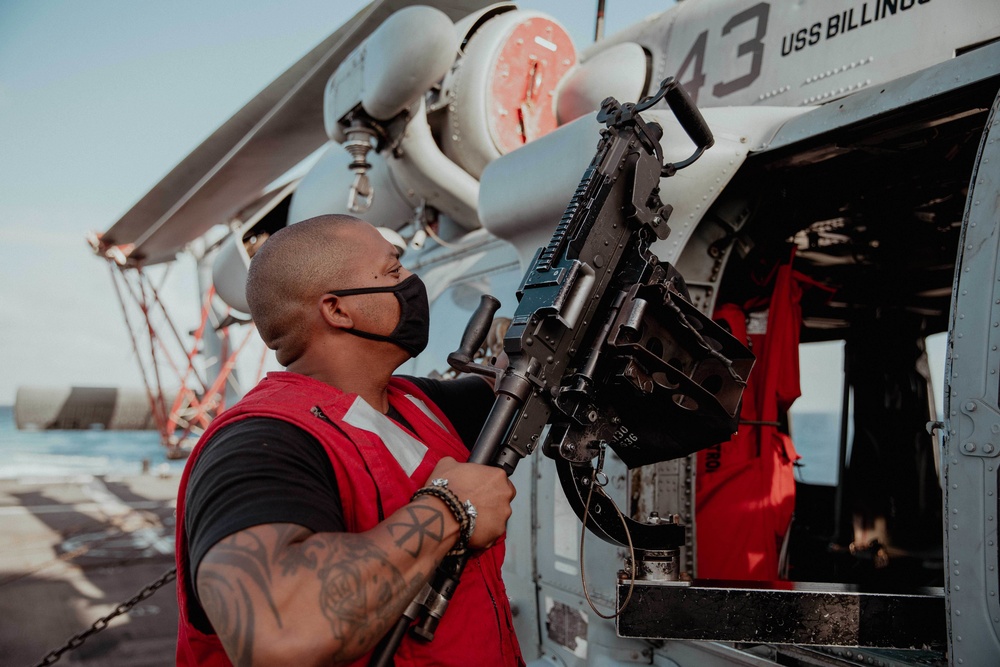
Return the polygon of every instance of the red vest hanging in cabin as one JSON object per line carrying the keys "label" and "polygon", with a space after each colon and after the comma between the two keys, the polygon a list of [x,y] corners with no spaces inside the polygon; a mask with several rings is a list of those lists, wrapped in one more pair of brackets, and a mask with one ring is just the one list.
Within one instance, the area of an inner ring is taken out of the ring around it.
{"label": "red vest hanging in cabin", "polygon": [[739,430],[731,440],[699,452],[696,483],[697,577],[712,579],[774,580],[779,578],[779,560],[780,546],[789,527],[795,504],[794,462],[799,458],[790,437],[778,430],[779,415],[787,410],[800,394],[798,349],[801,320],[801,277],[787,263],[777,269],[766,318],[766,329],[759,330],[764,318],[760,312],[750,316],[750,327],[747,322],[749,308],[730,304],[719,305],[713,317],[728,324],[736,338],[749,343],[757,359],[744,392]]}

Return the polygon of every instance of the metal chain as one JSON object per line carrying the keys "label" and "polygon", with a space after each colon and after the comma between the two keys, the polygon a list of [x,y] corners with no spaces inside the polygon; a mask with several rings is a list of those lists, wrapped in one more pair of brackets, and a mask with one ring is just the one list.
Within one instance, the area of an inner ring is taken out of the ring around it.
{"label": "metal chain", "polygon": [[171,568],[153,582],[146,586],[128,600],[119,604],[112,612],[96,620],[91,627],[73,636],[61,647],[48,653],[35,667],[45,667],[58,661],[63,653],[77,648],[81,645],[92,635],[104,630],[112,619],[129,611],[141,601],[149,597],[162,587],[176,578],[176,568]]}

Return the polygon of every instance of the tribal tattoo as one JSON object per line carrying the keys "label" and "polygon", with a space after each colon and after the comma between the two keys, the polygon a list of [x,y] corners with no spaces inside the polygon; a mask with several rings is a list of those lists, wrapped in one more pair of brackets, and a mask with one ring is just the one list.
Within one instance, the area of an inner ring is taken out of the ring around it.
{"label": "tribal tattoo", "polygon": [[[251,596],[246,587],[247,583],[261,593],[277,623],[281,628],[281,619],[271,594],[271,571],[268,550],[260,536],[250,531],[244,531],[219,542],[203,560],[198,575],[198,591],[202,604],[223,644],[227,647],[235,665],[252,665],[252,653],[255,625],[255,611]],[[232,569],[238,570],[241,576],[236,578],[228,576]],[[226,568],[215,567],[215,562],[226,563]]]}

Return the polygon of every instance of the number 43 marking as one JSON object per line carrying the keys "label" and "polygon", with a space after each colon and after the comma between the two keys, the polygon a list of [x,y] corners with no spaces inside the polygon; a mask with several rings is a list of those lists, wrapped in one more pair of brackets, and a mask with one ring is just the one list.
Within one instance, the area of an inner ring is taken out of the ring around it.
{"label": "number 43 marking", "polygon": [[[769,3],[761,2],[731,17],[722,28],[723,38],[742,24],[755,21],[755,34],[751,39],[737,45],[737,58],[750,54],[751,59],[748,73],[729,81],[716,83],[711,90],[714,97],[722,97],[747,87],[758,78],[761,72],[764,48],[763,39],[766,33],[769,10]],[[706,82],[706,75],[704,71],[704,62],[708,39],[708,30],[699,34],[680,67],[676,77],[696,104],[699,92]],[[692,67],[691,77],[686,80],[683,78]]]}

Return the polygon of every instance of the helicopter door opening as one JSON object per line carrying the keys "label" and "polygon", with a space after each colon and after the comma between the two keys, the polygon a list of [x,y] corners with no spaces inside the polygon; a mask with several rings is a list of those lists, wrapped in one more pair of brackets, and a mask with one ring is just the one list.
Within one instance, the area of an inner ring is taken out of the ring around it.
{"label": "helicopter door opening", "polygon": [[[821,107],[786,122],[770,144],[751,154],[704,217],[677,262],[699,307],[717,318],[728,305],[742,311],[726,319],[732,327],[744,326],[758,360],[754,372],[786,374],[747,392],[769,395],[753,412],[742,411],[743,495],[731,494],[728,513],[704,514],[712,499],[696,493],[696,545],[699,566],[691,582],[647,584],[639,580],[618,583],[620,600],[634,583],[633,601],[617,621],[620,636],[766,644],[773,654],[789,644],[821,646],[838,657],[862,647],[868,663],[885,658],[884,649],[906,649],[941,656],[950,652],[954,664],[984,664],[978,656],[997,656],[1000,618],[996,521],[1000,518],[997,460],[1000,454],[1000,278],[997,225],[1000,200],[1000,134],[994,102],[1000,82],[997,72],[972,82],[949,74],[959,63],[943,63],[939,80],[929,75],[907,79]],[[789,464],[819,465],[796,441],[805,437],[790,407],[799,399],[799,382],[814,369],[799,360],[799,343],[843,350],[838,372],[825,377],[837,417],[822,427],[826,443],[836,437],[838,469],[831,487],[799,476],[789,488]],[[722,581],[704,579],[702,546],[716,539],[744,558],[741,576]],[[951,341],[945,376],[932,374],[927,339],[940,346],[941,335]],[[778,571],[778,577],[761,576],[755,568],[764,559]],[[792,276],[792,288],[778,296],[781,271]],[[933,386],[944,385],[943,415],[938,412]],[[781,307],[796,326],[773,315]],[[700,455],[698,476],[710,467]],[[789,527],[788,498],[795,504]]]}

